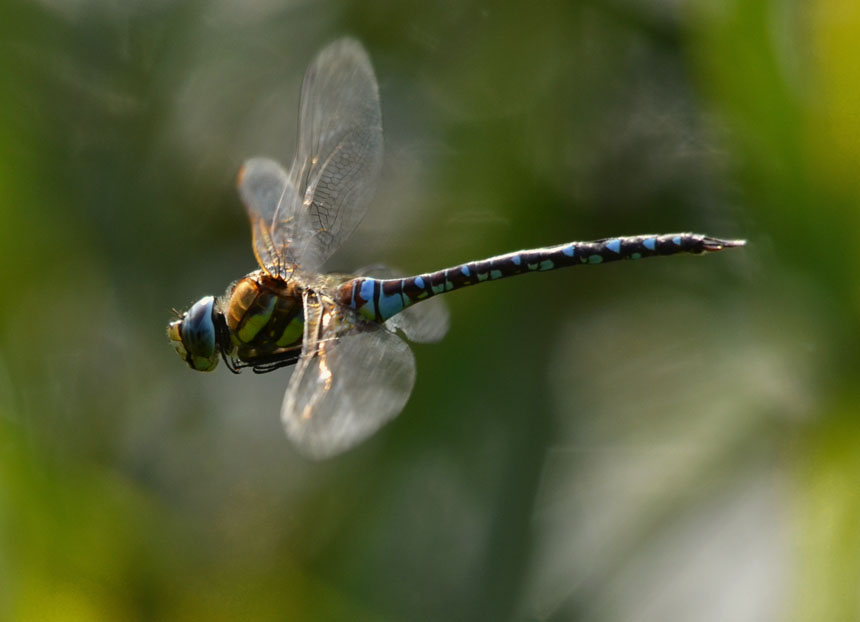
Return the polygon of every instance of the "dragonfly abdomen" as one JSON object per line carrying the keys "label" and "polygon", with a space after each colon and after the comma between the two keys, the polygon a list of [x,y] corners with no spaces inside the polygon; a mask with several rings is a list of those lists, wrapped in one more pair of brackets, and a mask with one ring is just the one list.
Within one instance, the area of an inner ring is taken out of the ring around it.
{"label": "dragonfly abdomen", "polygon": [[257,278],[250,276],[240,280],[233,289],[230,295],[230,300],[224,314],[231,338],[238,349],[239,358],[248,361],[258,355],[270,354],[278,350],[301,345],[304,319],[301,297],[291,292],[283,281],[269,277]]}
{"label": "dragonfly abdomen", "polygon": [[397,279],[376,279],[368,277],[359,277],[341,285],[338,291],[338,301],[355,309],[368,318],[384,321],[411,305],[432,296],[483,282],[496,280],[530,272],[541,272],[583,264],[595,264],[681,253],[701,254],[743,245],[744,241],[724,240],[693,233],[658,234],[609,238],[582,242],[572,242],[555,246],[514,252],[482,260],[469,262],[435,272]]}

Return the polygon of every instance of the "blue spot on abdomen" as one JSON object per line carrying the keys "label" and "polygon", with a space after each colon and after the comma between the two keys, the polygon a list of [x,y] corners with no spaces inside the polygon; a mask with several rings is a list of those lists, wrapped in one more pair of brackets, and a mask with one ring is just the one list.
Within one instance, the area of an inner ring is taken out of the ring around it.
{"label": "blue spot on abdomen", "polygon": [[379,315],[386,320],[404,309],[404,302],[402,296],[399,294],[387,295],[383,293],[380,293],[379,302]]}
{"label": "blue spot on abdomen", "polygon": [[368,303],[372,304],[373,299],[374,285],[374,280],[370,279],[365,279],[360,286],[359,293],[362,300]]}
{"label": "blue spot on abdomen", "polygon": [[374,289],[376,281],[372,279],[364,279],[361,283],[359,289],[359,294],[362,300],[361,304],[353,299],[353,307],[357,309],[365,308],[372,318],[376,313],[376,307],[373,299]]}

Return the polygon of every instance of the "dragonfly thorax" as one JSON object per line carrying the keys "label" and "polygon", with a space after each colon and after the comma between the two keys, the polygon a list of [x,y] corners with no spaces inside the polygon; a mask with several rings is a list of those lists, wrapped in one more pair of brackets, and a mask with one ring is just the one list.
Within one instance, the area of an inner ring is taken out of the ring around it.
{"label": "dragonfly thorax", "polygon": [[228,293],[223,309],[223,313],[231,344],[239,361],[253,364],[262,359],[281,358],[295,359],[300,351],[303,336],[304,320],[301,279],[296,275],[289,280],[271,276],[262,271],[255,271],[237,282]]}

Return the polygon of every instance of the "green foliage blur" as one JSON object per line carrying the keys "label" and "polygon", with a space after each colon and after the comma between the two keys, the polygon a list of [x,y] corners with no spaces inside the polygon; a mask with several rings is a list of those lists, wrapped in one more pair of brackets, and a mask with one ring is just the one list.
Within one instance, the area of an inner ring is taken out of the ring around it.
{"label": "green foliage blur", "polygon": [[[860,286],[860,209],[860,7],[854,2],[567,0],[540,2],[110,2],[94,0],[6,0],[0,22],[0,589],[0,620],[656,620],[857,620],[860,567]],[[258,154],[289,162],[294,150],[299,88],[306,65],[324,44],[349,33],[365,42],[378,75],[386,137],[386,163],[371,214],[330,265],[336,271],[381,262],[419,273],[511,250],[624,234],[689,231],[749,239],[746,249],[529,275],[448,295],[453,327],[442,344],[413,346],[419,371],[415,390],[403,414],[362,447],[329,462],[308,463],[285,441],[278,414],[289,370],[261,376],[193,373],[179,360],[165,337],[166,322],[202,295],[217,294],[254,267],[249,228],[233,185],[241,161]]]}

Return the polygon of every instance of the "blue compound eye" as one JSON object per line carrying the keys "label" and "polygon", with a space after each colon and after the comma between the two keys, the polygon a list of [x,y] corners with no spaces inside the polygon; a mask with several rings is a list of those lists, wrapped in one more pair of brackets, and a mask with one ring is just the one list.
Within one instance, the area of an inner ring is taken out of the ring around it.
{"label": "blue compound eye", "polygon": [[[175,336],[178,337],[177,350],[180,354],[193,369],[204,371],[212,371],[218,364],[218,353],[216,345],[216,329],[213,315],[214,297],[207,296],[195,303],[188,311],[175,329],[171,326],[168,331],[169,336],[176,341]],[[180,349],[180,345],[184,348],[185,354]]]}

